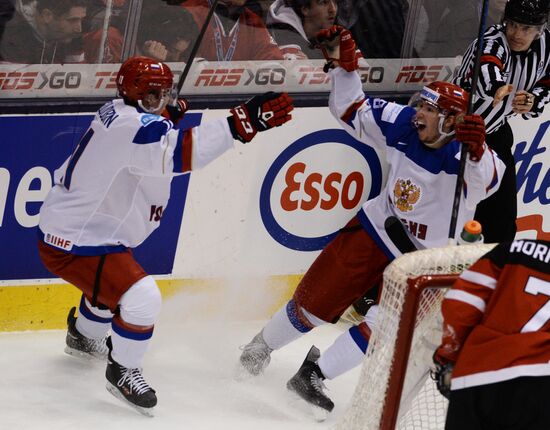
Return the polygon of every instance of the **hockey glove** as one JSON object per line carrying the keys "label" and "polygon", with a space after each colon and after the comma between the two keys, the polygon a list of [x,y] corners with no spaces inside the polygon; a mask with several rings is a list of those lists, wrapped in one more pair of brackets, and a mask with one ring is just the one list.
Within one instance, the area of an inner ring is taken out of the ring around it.
{"label": "hockey glove", "polygon": [[162,115],[166,118],[172,121],[176,126],[182,119],[189,108],[189,105],[186,99],[181,98],[176,101],[175,105],[167,105]]}
{"label": "hockey glove", "polygon": [[457,139],[467,146],[467,150],[472,161],[479,161],[484,153],[485,135],[485,125],[481,116],[474,114],[464,116],[462,121],[455,126],[456,136]]}
{"label": "hockey glove", "polygon": [[358,69],[358,60],[361,56],[357,49],[356,44],[349,30],[334,24],[331,28],[322,30],[310,41],[312,46],[321,50],[327,62],[324,69],[326,73],[328,69],[333,67],[335,61],[337,61],[339,66],[345,70],[350,72]]}
{"label": "hockey glove", "polygon": [[248,142],[254,137],[257,132],[261,132],[281,125],[293,118],[290,114],[294,107],[293,101],[287,93],[282,93],[268,92],[253,97],[244,103],[230,110],[231,116],[227,117],[230,129],[234,138],[244,143]]}
{"label": "hockey glove", "polygon": [[451,391],[451,381],[452,373],[454,366],[452,363],[443,363],[437,356],[437,351],[433,357],[435,368],[430,371],[430,375],[432,379],[436,382],[436,386],[438,390],[445,398],[449,399]]}

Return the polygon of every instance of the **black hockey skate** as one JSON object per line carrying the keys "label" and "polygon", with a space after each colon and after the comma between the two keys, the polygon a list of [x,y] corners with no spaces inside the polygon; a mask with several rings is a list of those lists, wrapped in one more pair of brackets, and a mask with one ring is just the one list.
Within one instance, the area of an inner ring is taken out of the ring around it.
{"label": "black hockey skate", "polygon": [[68,330],[66,337],[66,346],[64,351],[68,354],[81,358],[106,360],[109,352],[108,343],[110,341],[110,337],[106,337],[101,339],[95,339],[89,338],[81,334],[76,328],[76,322],[77,318],[75,317],[76,307],[72,307],[69,312],[67,319]]}
{"label": "black hockey skate", "polygon": [[324,420],[329,412],[333,411],[334,404],[328,396],[323,392],[324,386],[323,381],[325,378],[317,364],[320,354],[319,348],[312,346],[299,370],[287,383],[287,389],[295,393],[308,403],[314,407],[314,414],[318,420]]}
{"label": "black hockey skate", "polygon": [[126,368],[115,361],[109,353],[106,375],[107,383],[106,387],[109,392],[119,399],[123,401],[144,415],[152,417],[154,407],[157,403],[157,398],[154,390],[145,381],[139,368]]}
{"label": "black hockey skate", "polygon": [[242,347],[243,352],[242,352],[239,360],[243,368],[252,375],[258,375],[269,365],[271,358],[270,354],[273,350],[266,343],[263,337],[263,332],[259,332],[246,346]]}

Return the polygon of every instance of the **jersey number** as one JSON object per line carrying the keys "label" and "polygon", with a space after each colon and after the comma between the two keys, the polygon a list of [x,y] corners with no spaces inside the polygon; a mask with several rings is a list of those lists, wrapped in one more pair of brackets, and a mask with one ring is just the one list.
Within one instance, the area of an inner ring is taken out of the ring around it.
{"label": "jersey number", "polygon": [[[550,320],[550,298],[530,319],[521,329],[521,333],[532,332],[539,330],[542,327]],[[546,296],[550,296],[550,282],[539,279],[531,276],[528,280],[524,290],[528,293],[534,295],[542,294]]]}
{"label": "jersey number", "polygon": [[63,181],[63,185],[67,190],[70,189],[71,182],[74,169],[76,165],[84,150],[90,141],[94,133],[93,129],[90,128],[81,139],[71,157],[67,166]]}

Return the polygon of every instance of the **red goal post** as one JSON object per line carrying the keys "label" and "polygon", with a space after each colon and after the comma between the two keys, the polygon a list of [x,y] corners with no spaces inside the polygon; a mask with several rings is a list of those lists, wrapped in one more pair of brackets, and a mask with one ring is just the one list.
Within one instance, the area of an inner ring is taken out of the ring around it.
{"label": "red goal post", "polygon": [[384,283],[376,321],[358,383],[350,405],[344,416],[336,426],[337,430],[443,430],[447,404],[446,399],[438,393],[434,383],[429,377],[433,353],[441,339],[441,302],[447,289],[461,272],[494,247],[494,244],[479,244],[422,250],[407,254],[393,261],[384,271]]}

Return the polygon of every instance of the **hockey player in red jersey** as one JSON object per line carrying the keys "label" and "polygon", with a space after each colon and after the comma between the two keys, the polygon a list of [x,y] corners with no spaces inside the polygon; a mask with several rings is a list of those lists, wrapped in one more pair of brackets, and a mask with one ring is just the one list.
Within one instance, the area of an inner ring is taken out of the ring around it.
{"label": "hockey player in red jersey", "polygon": [[[446,82],[433,82],[422,89],[418,109],[367,96],[363,91],[359,75],[355,43],[348,30],[335,26],[319,35],[322,40],[332,86],[329,102],[330,110],[345,130],[360,141],[384,152],[389,164],[387,184],[380,195],[364,203],[359,212],[322,251],[300,282],[292,298],[243,349],[240,359],[242,365],[250,374],[258,374],[268,365],[271,352],[283,347],[321,324],[336,322],[345,310],[381,279],[384,269],[401,251],[391,238],[386,227],[386,221],[392,217],[402,221],[416,241],[426,248],[448,244],[448,228],[459,166],[461,144],[467,145],[468,152],[464,176],[467,187],[462,194],[457,224],[461,225],[472,217],[476,204],[497,188],[503,165],[485,145],[483,120],[477,115],[465,116],[469,94],[457,86]],[[335,404],[322,391],[322,380],[335,378],[363,361],[375,316],[367,314],[367,321],[353,327],[338,338],[324,354],[313,348],[296,375],[288,382],[287,387],[315,406],[330,412]],[[457,123],[457,116],[463,116],[463,122]],[[337,46],[324,44],[333,40]]]}
{"label": "hockey player in red jersey", "polygon": [[184,115],[186,103],[180,99],[173,107],[173,74],[167,65],[146,57],[132,57],[121,66],[116,79],[120,98],[107,103],[101,107],[73,153],[54,174],[54,185],[41,207],[40,214],[38,248],[42,260],[48,270],[82,290],[78,319],[74,317],[75,307],[69,312],[66,353],[86,357],[108,358],[106,374],[108,390],[146,415],[151,415],[157,400],[155,392],[144,379],[141,372],[142,360],[153,333],[154,324],[160,310],[161,296],[156,283],[133,258],[131,249],[142,243],[158,226],[169,199],[171,182],[174,177],[204,166],[234,146],[234,139],[247,143],[258,133],[280,125],[291,119],[292,101],[286,93],[268,93],[254,97],[233,109],[227,118],[205,123],[184,131],[173,127]]}
{"label": "hockey player in red jersey", "polygon": [[544,430],[550,429],[550,410],[548,403],[550,386],[550,242],[539,240],[517,240],[500,244],[480,259],[461,275],[446,295],[442,305],[442,311],[444,320],[442,342],[433,357],[437,367],[436,376],[440,391],[450,399],[445,430],[486,429]]}

